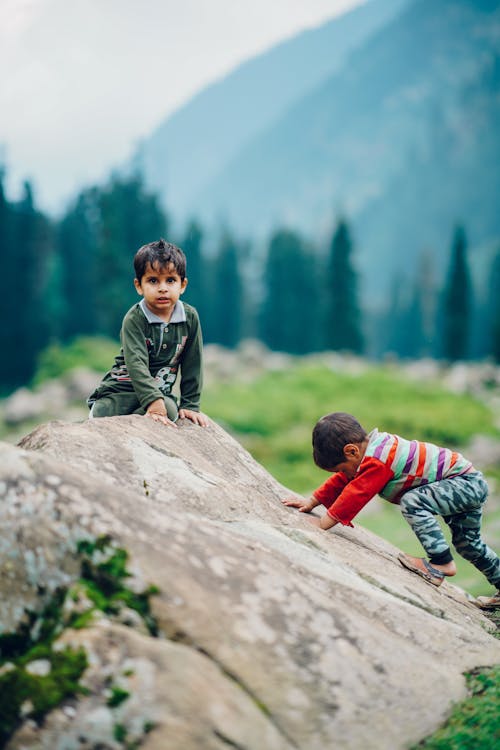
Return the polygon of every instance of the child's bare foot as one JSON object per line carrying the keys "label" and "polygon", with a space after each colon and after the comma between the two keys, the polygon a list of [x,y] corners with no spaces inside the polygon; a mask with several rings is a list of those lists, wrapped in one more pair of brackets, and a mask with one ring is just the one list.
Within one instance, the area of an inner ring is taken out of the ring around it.
{"label": "child's bare foot", "polygon": [[450,576],[455,575],[456,571],[455,565],[453,561],[444,565],[434,565],[424,558],[414,557],[401,552],[397,558],[403,566],[420,576],[435,586],[441,586],[445,576]]}
{"label": "child's bare foot", "polygon": [[457,571],[456,565],[454,561],[450,561],[449,563],[444,564],[440,564],[432,563],[433,567],[439,570],[446,576],[452,576],[456,575]]}

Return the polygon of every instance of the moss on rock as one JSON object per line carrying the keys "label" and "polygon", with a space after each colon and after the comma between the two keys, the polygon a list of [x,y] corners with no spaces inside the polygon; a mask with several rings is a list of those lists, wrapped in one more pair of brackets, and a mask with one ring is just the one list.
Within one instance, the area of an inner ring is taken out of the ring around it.
{"label": "moss on rock", "polygon": [[[135,610],[140,616],[151,635],[157,635],[158,628],[150,608],[149,597],[159,590],[152,586],[137,594],[125,584],[131,575],[127,570],[128,554],[126,550],[117,546],[108,535],[92,540],[81,540],[77,545],[77,553],[81,562],[81,578],[71,586],[56,589],[40,612],[27,611],[17,631],[0,635],[0,746],[2,746],[26,717],[40,722],[47,712],[59,705],[66,698],[86,691],[78,682],[87,666],[87,658],[83,648],[57,648],[56,640],[65,628],[81,628],[89,625],[97,614],[114,617],[125,607]],[[116,688],[111,705],[117,706],[129,696],[128,692]],[[44,659],[44,669],[30,670],[30,664]]]}

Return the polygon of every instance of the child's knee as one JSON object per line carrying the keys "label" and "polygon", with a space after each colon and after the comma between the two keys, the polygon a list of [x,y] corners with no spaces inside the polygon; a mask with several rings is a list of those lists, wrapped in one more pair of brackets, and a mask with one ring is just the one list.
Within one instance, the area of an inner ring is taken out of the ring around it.
{"label": "child's knee", "polygon": [[97,399],[94,403],[91,410],[91,418],[108,417],[133,414],[139,405],[139,403],[135,394],[125,393],[116,393]]}
{"label": "child's knee", "polygon": [[108,398],[104,397],[104,398],[99,399],[94,402],[90,411],[89,418],[90,419],[112,416],[114,416],[115,412],[115,406],[112,400]]}

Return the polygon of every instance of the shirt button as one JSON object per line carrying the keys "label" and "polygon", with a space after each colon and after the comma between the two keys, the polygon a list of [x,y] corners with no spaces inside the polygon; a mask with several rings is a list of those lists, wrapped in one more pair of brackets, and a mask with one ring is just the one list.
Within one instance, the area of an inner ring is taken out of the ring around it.
{"label": "shirt button", "polygon": [[167,347],[166,343],[165,345],[164,343],[162,346],[163,349],[166,349]]}

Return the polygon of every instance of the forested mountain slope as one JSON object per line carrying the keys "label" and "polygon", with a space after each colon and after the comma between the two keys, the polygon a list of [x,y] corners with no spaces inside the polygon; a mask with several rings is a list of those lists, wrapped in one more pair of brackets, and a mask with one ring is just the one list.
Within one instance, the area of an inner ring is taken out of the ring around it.
{"label": "forested mountain slope", "polygon": [[353,53],[342,69],[306,96],[234,158],[221,175],[199,194],[193,206],[206,220],[220,215],[240,231],[263,236],[278,224],[285,224],[316,237],[330,231],[335,213],[344,212],[352,222],[360,249],[362,269],[373,286],[385,285],[389,272],[410,271],[420,250],[430,248],[435,256],[447,257],[453,223],[465,223],[472,247],[493,242],[500,236],[500,218],[496,205],[499,192],[500,121],[500,6],[498,0],[417,0]]}
{"label": "forested mountain slope", "polygon": [[151,136],[141,144],[133,163],[141,169],[149,186],[160,192],[169,210],[174,216],[186,218],[194,214],[196,207],[194,199],[252,139],[265,130],[294,103],[342,67],[348,54],[408,4],[408,0],[372,0],[317,28],[302,33],[243,64],[223,79],[206,88],[161,124]]}

